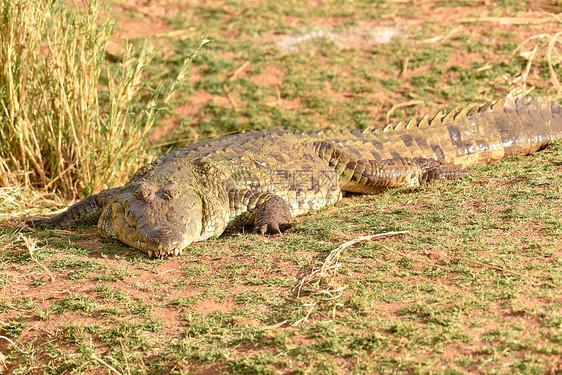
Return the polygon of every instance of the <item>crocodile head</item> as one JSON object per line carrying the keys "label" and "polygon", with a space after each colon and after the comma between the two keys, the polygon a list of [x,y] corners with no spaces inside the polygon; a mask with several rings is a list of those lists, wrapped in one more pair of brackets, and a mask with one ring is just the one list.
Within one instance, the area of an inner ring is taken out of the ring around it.
{"label": "crocodile head", "polygon": [[105,207],[98,222],[98,228],[101,234],[111,238],[115,238],[128,245],[139,249],[147,253],[151,257],[161,257],[173,255],[180,255],[185,247],[199,238],[202,230],[202,201],[199,195],[189,189],[182,189],[177,183],[170,181],[163,184],[141,181],[128,184],[119,191]]}

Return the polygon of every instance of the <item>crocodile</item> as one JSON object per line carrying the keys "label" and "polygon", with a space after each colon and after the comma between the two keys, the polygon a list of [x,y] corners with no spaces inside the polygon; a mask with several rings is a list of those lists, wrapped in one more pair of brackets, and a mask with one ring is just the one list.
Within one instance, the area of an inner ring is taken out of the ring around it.
{"label": "crocodile", "polygon": [[117,239],[154,257],[178,255],[191,243],[204,240],[238,228],[252,227],[259,233],[281,233],[293,227],[293,217],[339,202],[343,192],[372,194],[393,188],[415,186],[438,179],[452,179],[466,176],[470,171],[464,168],[483,163],[491,163],[506,157],[531,154],[562,138],[562,108],[559,103],[535,98],[529,101],[524,96],[508,98],[466,107],[379,129],[295,131],[276,129],[242,133],[189,145],[163,156],[140,168],[124,186],[101,191],[82,200],[56,216],[30,221],[33,226],[46,225],[63,228],[87,224],[96,225],[101,236]]}

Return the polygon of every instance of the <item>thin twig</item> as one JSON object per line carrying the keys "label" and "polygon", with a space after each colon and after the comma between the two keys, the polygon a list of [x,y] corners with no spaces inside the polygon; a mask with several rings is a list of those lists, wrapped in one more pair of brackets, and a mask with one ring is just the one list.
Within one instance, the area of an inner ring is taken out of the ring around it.
{"label": "thin twig", "polygon": [[[526,38],[512,53],[514,56],[518,51],[520,56],[527,60],[526,68],[520,77],[522,79],[524,87],[526,86],[526,82],[534,59],[542,40],[548,40],[548,44],[546,54],[546,58],[551,80],[553,85],[559,92],[562,90],[562,86],[557,76],[553,66],[554,64],[552,60],[553,50],[556,54],[556,47],[557,43],[562,43],[558,39],[562,32],[558,32],[553,36],[546,34],[539,34]],[[535,41],[535,45],[531,51],[523,52],[519,52],[522,49],[531,41]]]}
{"label": "thin twig", "polygon": [[494,67],[494,64],[487,64],[483,66],[480,66],[482,67],[476,69],[475,72],[479,73],[483,71],[488,70]]}
{"label": "thin twig", "polygon": [[378,237],[389,236],[408,233],[408,231],[399,231],[395,232],[389,232],[359,237],[341,244],[339,247],[332,251],[330,253],[322,265],[321,270],[326,270],[334,265],[337,261],[342,251],[347,248],[357,243],[362,242],[369,241],[373,239]]}
{"label": "thin twig", "polygon": [[248,61],[247,61],[239,67],[232,75],[229,79],[231,81],[237,79],[239,74],[242,72],[249,66],[250,62]]}
{"label": "thin twig", "polygon": [[16,343],[9,338],[5,336],[0,336],[0,338],[5,340],[9,342],[11,344],[22,353],[26,354],[30,353],[28,352],[23,350],[16,345]]}
{"label": "thin twig", "polygon": [[234,112],[238,112],[238,107],[234,98],[230,95],[230,91],[225,84],[224,86],[223,84],[223,89],[226,95],[227,99],[231,105],[234,111]]}
{"label": "thin twig", "polygon": [[[337,306],[344,306],[336,301],[342,297],[343,293],[347,286],[341,286],[327,280],[335,276],[340,265],[338,261],[340,255],[343,250],[359,242],[371,241],[374,238],[406,233],[409,231],[399,231],[397,232],[389,232],[355,238],[342,244],[330,252],[320,268],[314,269],[300,277],[299,281],[292,291],[296,298],[300,298],[300,293],[305,284],[316,290],[314,294],[324,299],[320,300],[332,304],[332,319],[335,319],[336,310]],[[318,305],[318,302],[313,302],[302,305],[309,308],[305,316],[292,324],[293,326],[297,326],[306,321]],[[327,281],[327,289],[319,290],[322,279]],[[312,279],[317,279],[313,284]]]}
{"label": "thin twig", "polygon": [[552,52],[555,48],[555,45],[558,38],[562,33],[562,32],[557,32],[550,40],[547,52],[547,61],[552,81],[557,90],[560,91],[562,87],[554,70],[552,62]]}
{"label": "thin twig", "polygon": [[411,100],[413,101],[409,101],[401,103],[395,105],[387,112],[386,117],[386,123],[388,124],[390,121],[390,117],[393,112],[397,109],[403,107],[412,106],[420,104],[424,104],[422,100]]}
{"label": "thin twig", "polygon": [[183,265],[184,264],[188,262],[186,261],[185,261],[181,263],[178,267],[164,271],[158,273],[156,276],[159,276],[166,273],[175,271],[176,270],[182,267]]}
{"label": "thin twig", "polygon": [[278,328],[288,323],[290,321],[286,320],[284,320],[275,324],[264,327],[263,330],[266,330]]}
{"label": "thin twig", "polygon": [[461,30],[462,30],[463,26],[459,26],[451,30],[446,34],[427,39],[420,41],[423,43],[434,43],[440,41],[445,41],[452,37],[454,34]]}
{"label": "thin twig", "polygon": [[522,79],[523,87],[526,88],[526,85],[529,73],[535,56],[539,46],[538,44],[533,48],[534,49],[527,54],[529,55],[525,70],[522,75]]}
{"label": "thin twig", "polygon": [[15,238],[17,235],[17,233],[9,237],[4,241],[0,243],[0,249],[5,245]]}
{"label": "thin twig", "polygon": [[235,131],[228,132],[202,137],[197,137],[185,138],[169,142],[166,142],[153,145],[150,145],[150,148],[156,148],[173,145],[180,143],[186,143],[203,140],[210,139],[220,138],[226,136],[238,133],[241,131],[237,130]]}
{"label": "thin twig", "polygon": [[553,17],[537,18],[510,17],[481,17],[479,18],[462,18],[457,20],[457,22],[462,23],[473,23],[486,22],[497,23],[503,25],[518,25],[525,24],[536,25],[544,23],[551,22]]}
{"label": "thin twig", "polygon": [[39,297],[44,297],[54,295],[67,294],[65,295],[71,296],[72,294],[73,293],[69,290],[63,290],[61,291],[53,291],[42,293],[33,294],[27,295],[23,295],[22,297],[34,298]]}
{"label": "thin twig", "polygon": [[51,280],[51,282],[55,282],[55,278],[49,269],[37,260],[34,255],[34,252],[36,248],[36,241],[24,236],[22,236],[22,238],[27,248],[29,253],[32,260],[45,270],[48,274]]}
{"label": "thin twig", "polygon": [[303,306],[310,306],[310,308],[307,313],[306,316],[300,319],[292,324],[293,326],[297,326],[308,319],[314,309],[316,305],[316,303],[311,303]]}
{"label": "thin twig", "polygon": [[96,355],[92,353],[91,355],[93,359],[97,360],[98,361],[102,364],[104,365],[112,371],[120,375],[122,375],[121,372],[120,372],[113,367],[111,365],[104,361],[100,358],[96,356]]}
{"label": "thin twig", "polygon": [[132,375],[131,374],[130,370],[129,365],[125,351],[124,344],[122,338],[118,338],[118,340],[120,344],[122,352],[126,367],[127,373],[128,375]]}

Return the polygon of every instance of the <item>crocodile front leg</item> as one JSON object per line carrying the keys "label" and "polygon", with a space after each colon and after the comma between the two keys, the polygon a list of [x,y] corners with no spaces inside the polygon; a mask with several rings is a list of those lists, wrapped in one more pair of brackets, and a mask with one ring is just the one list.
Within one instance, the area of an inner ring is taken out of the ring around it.
{"label": "crocodile front leg", "polygon": [[79,225],[93,225],[97,224],[99,218],[105,206],[121,188],[115,188],[104,190],[97,194],[89,196],[73,205],[63,212],[55,216],[50,218],[31,220],[27,221],[28,225],[36,227],[41,226],[52,226],[59,229],[63,229]]}
{"label": "crocodile front leg", "polygon": [[261,234],[269,233],[278,234],[287,230],[294,226],[291,219],[291,211],[289,206],[286,201],[277,195],[267,192],[258,192],[245,189],[243,190],[233,190],[229,192],[229,199],[230,219],[228,229],[247,226],[253,226],[256,231]]}

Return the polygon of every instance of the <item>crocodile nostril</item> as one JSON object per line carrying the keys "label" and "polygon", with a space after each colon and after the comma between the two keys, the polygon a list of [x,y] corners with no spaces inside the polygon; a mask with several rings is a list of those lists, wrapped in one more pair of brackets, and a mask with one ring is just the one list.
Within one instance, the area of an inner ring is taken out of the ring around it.
{"label": "crocodile nostril", "polygon": [[164,228],[160,227],[154,229],[148,233],[148,237],[150,241],[156,248],[160,249],[165,252],[170,252],[174,253],[175,249],[180,247],[184,240],[183,235],[177,231],[169,228]]}

